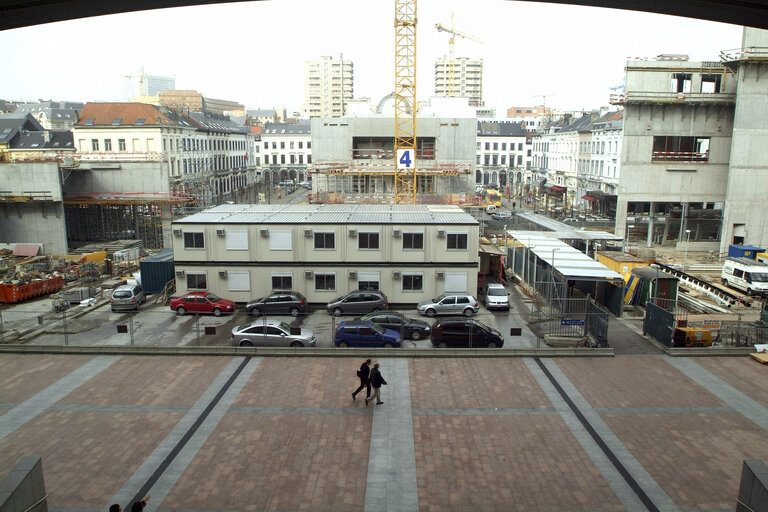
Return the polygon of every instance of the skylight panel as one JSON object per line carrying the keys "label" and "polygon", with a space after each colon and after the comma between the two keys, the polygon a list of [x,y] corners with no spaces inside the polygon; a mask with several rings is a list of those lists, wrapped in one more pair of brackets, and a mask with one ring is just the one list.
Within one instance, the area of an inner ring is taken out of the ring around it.
{"label": "skylight panel", "polygon": [[114,118],[112,122],[112,125],[120,125],[122,121],[122,118],[121,118],[117,117],[119,118]]}
{"label": "skylight panel", "polygon": [[145,118],[137,118],[135,122],[135,125],[144,125],[145,121]]}
{"label": "skylight panel", "polygon": [[84,124],[87,126],[90,126],[94,124],[95,120],[94,118],[90,118],[86,120]]}

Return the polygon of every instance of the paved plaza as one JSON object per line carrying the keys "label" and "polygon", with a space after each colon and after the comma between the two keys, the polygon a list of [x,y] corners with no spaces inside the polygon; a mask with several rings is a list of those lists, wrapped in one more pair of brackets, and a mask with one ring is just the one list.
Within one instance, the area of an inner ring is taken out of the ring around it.
{"label": "paved plaza", "polygon": [[389,385],[382,390],[383,405],[373,406],[352,398],[360,359],[349,357],[291,357],[88,355],[0,354],[0,479],[24,456],[41,456],[50,510],[65,512],[105,511],[112,502],[125,508],[135,499],[149,493],[148,512],[271,511],[641,511],[734,511],[743,458],[768,460],[768,369],[746,357],[675,358],[664,355],[620,355],[615,357],[533,358],[388,358],[379,360]]}

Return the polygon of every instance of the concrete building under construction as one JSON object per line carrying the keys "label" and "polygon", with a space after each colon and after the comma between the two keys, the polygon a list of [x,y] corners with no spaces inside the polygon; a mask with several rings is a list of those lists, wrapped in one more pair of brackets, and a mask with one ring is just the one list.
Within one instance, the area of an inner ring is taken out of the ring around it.
{"label": "concrete building under construction", "polygon": [[[393,201],[395,165],[393,128],[394,118],[386,114],[377,114],[369,116],[312,119],[313,190],[315,202],[339,203],[343,202],[384,203]],[[471,201],[474,195],[475,155],[477,123],[474,115],[451,117],[430,114],[426,110],[418,116],[416,188],[416,201],[423,204],[460,203]]]}

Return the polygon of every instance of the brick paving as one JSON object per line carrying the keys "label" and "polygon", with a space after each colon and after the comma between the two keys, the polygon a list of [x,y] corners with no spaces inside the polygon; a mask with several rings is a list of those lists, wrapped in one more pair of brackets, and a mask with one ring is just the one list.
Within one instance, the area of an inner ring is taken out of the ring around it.
{"label": "brick paving", "polygon": [[719,357],[710,357],[708,358],[694,358],[695,362],[733,386],[741,392],[762,404],[768,408],[768,392],[766,392],[766,383],[768,379],[768,365],[761,364],[749,358]]}
{"label": "brick paving", "polygon": [[[391,461],[412,457],[418,498],[413,511],[555,511],[634,510],[614,480],[616,471],[587,439],[588,435],[531,359],[501,358],[383,359],[384,378],[400,375],[405,387],[384,389],[385,404],[375,407],[351,399],[361,358],[253,358],[213,422],[202,426],[168,472],[174,473],[147,511],[371,511],[380,509],[370,499],[372,474],[395,476],[398,468]],[[30,418],[0,439],[0,479],[24,455],[42,456],[50,509],[104,509],[116,495],[127,502],[154,472],[153,454],[162,446],[173,447],[244,358],[217,357],[101,356],[34,356],[4,354],[0,356],[0,429],[7,414]],[[756,390],[766,383],[765,369],[744,358],[691,359],[686,366],[664,356],[635,355],[610,358],[563,358],[543,360],[563,389],[600,426],[596,430],[638,461],[627,468],[645,486],[651,478],[675,503],[664,510],[709,511],[733,510],[743,458],[768,458],[765,399]],[[412,438],[413,451],[394,453],[392,432]],[[69,378],[68,396],[45,399]],[[392,415],[403,393],[411,393],[403,414]],[[390,442],[378,445],[371,432],[383,430]],[[728,390],[705,390],[705,384],[718,383]],[[94,369],[72,378],[88,362]],[[375,460],[389,461],[383,474]]]}
{"label": "brick paving", "polygon": [[252,510],[359,511],[364,503],[371,426],[370,415],[318,415],[290,414],[278,415],[237,413],[227,414],[162,505],[162,509]]}
{"label": "brick paving", "polygon": [[425,512],[481,510],[487,511],[586,510],[620,510],[624,509],[557,414],[529,416],[414,416],[414,430],[420,510]]}
{"label": "brick paving", "polygon": [[725,404],[667,362],[664,357],[636,355],[601,359],[563,358],[557,359],[557,364],[572,383],[576,386],[592,407],[689,407],[724,406]]}
{"label": "brick paving", "polygon": [[711,414],[603,415],[605,421],[681,509],[692,510],[733,510],[740,480],[742,460],[748,458],[768,460],[768,445],[765,441],[765,431],[736,413],[730,414]]}
{"label": "brick paving", "polygon": [[50,355],[35,355],[3,354],[0,358],[0,403],[18,403],[24,401],[93,358],[90,356],[71,356],[65,357]]}
{"label": "brick paving", "polygon": [[120,358],[112,367],[91,379],[87,383],[61,400],[61,403],[92,404],[170,405],[191,406],[199,396],[230,361],[230,358],[178,357],[152,356],[154,357],[142,357]]}
{"label": "brick paving", "polygon": [[180,419],[180,413],[152,413],[77,411],[51,411],[41,415],[0,441],[0,479],[24,456],[33,455],[41,456],[46,490],[49,495],[49,505],[56,507],[89,507],[104,508],[112,496]]}

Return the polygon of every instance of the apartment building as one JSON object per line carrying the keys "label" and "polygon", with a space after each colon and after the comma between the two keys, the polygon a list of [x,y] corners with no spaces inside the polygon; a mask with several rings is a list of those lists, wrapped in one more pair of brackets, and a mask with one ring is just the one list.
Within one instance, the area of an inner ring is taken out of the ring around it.
{"label": "apartment building", "polygon": [[[483,60],[472,60],[465,57],[460,57],[450,60],[447,56],[436,61],[434,68],[435,96],[442,97],[461,97],[468,98],[470,107],[483,107]],[[453,80],[451,81],[450,72],[453,67]]]}
{"label": "apartment building", "polygon": [[177,294],[195,290],[207,290],[240,303],[278,291],[293,290],[303,293],[311,303],[323,304],[355,289],[378,289],[385,293],[392,304],[412,304],[444,292],[474,292],[477,286],[479,222],[456,205],[371,205],[349,204],[295,205],[221,205],[173,222],[173,244]]}
{"label": "apartment building", "polygon": [[477,146],[475,180],[476,184],[500,186],[505,192],[507,185],[511,187],[510,192],[516,189],[518,182],[522,181],[523,171],[531,167],[532,153],[531,144],[526,131],[519,123],[496,120],[494,121],[477,121]]}
{"label": "apartment building", "polygon": [[312,172],[312,142],[311,125],[308,119],[297,123],[269,123],[265,124],[261,137],[262,168],[266,181],[273,183],[289,180],[297,183],[310,179]]}
{"label": "apartment building", "polygon": [[125,75],[123,83],[123,95],[125,101],[132,101],[136,98],[143,97],[157,96],[159,92],[175,89],[175,76],[163,76],[146,74],[142,66],[135,75]]}
{"label": "apartment building", "polygon": [[304,83],[305,99],[302,109],[304,118],[323,117],[340,117],[345,115],[347,110],[347,104],[354,96],[354,66],[352,61],[345,60],[340,56],[339,60],[335,60],[330,56],[323,56],[320,60],[306,61],[304,69],[305,85]]}
{"label": "apartment building", "polygon": [[623,111],[613,111],[604,114],[593,123],[592,128],[580,131],[579,144],[578,176],[576,200],[579,207],[597,214],[614,218],[616,206],[616,197],[620,173],[621,153],[621,143],[623,132]]}

